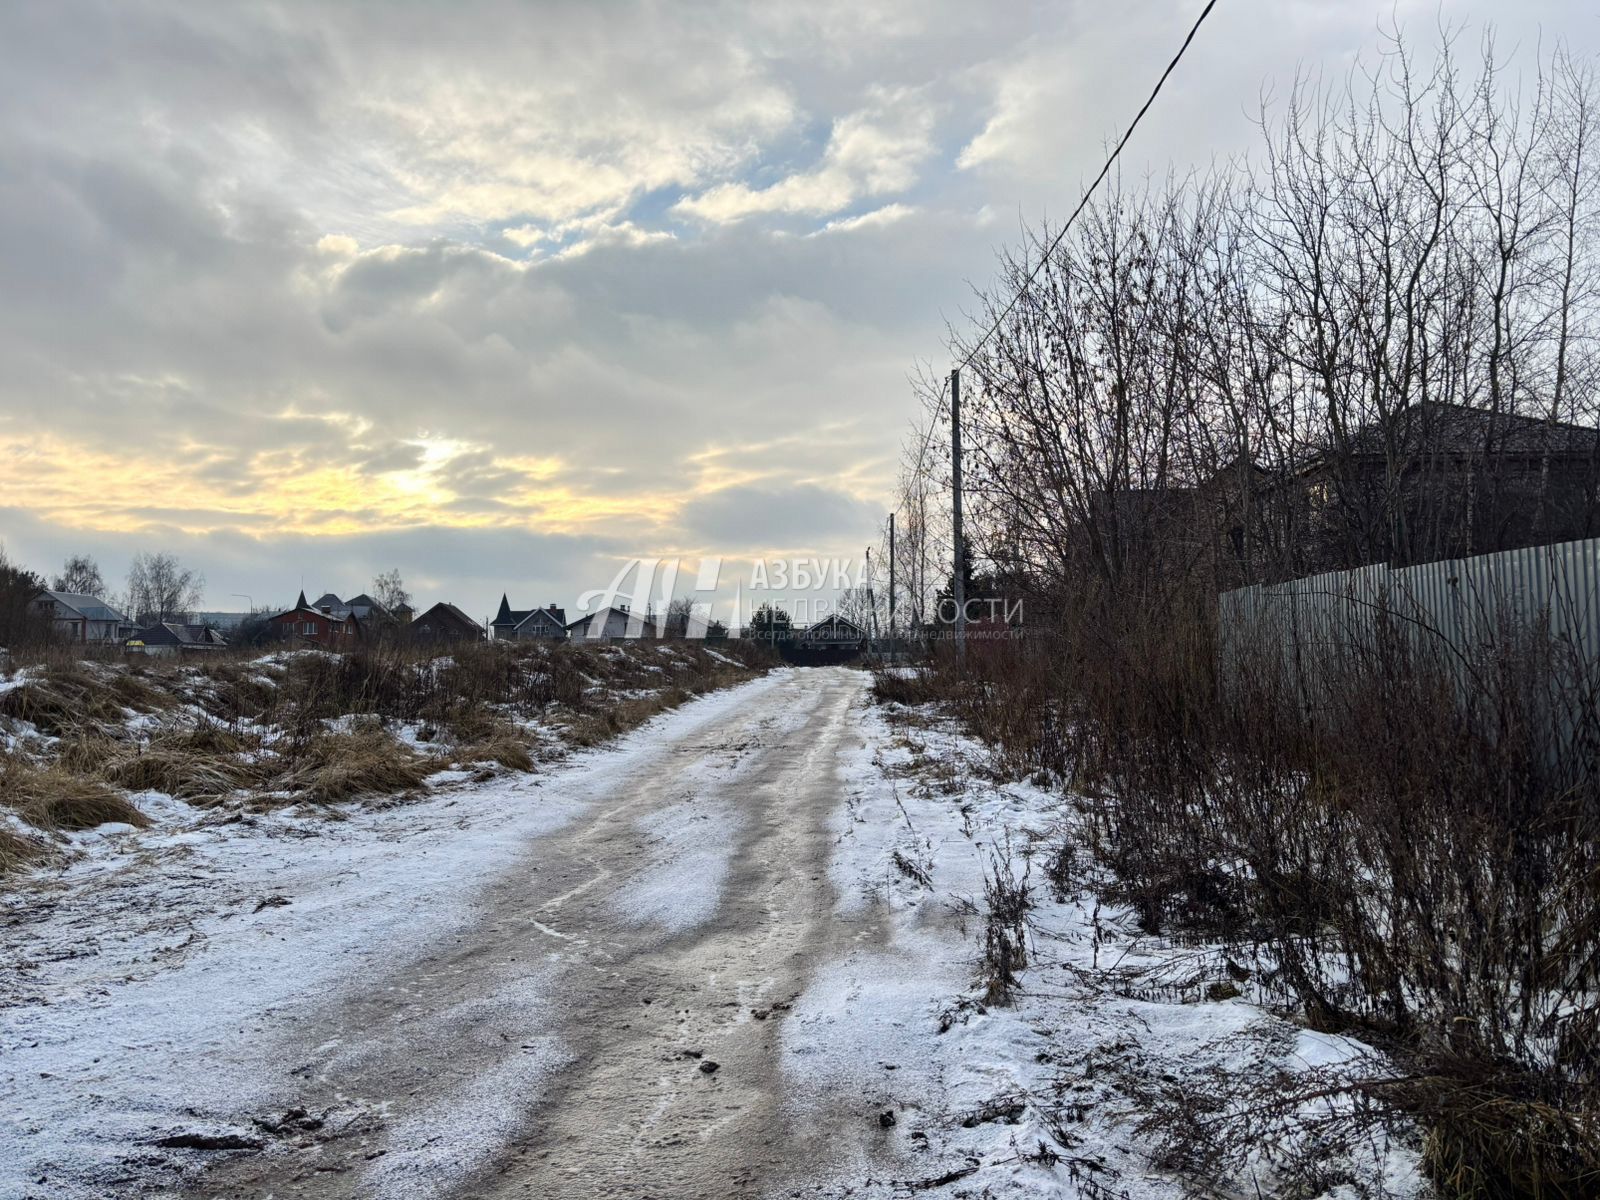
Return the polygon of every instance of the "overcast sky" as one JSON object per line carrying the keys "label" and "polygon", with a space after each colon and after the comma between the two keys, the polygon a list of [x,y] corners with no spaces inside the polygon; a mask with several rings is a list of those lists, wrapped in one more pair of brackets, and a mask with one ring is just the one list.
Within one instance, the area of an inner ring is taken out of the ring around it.
{"label": "overcast sky", "polygon": [[[0,7],[0,531],[10,557],[49,572],[70,552],[93,552],[117,584],[135,550],[170,550],[205,572],[210,607],[291,602],[296,591],[354,593],[398,565],[422,603],[447,598],[482,616],[509,590],[514,604],[571,603],[634,555],[720,555],[735,565],[754,556],[858,555],[885,520],[900,445],[916,406],[906,380],[921,360],[943,365],[943,334],[1024,220],[1064,215],[1192,22],[1201,0],[884,2],[231,4],[18,0]],[[1502,44],[1595,46],[1594,4],[1222,0],[1126,156],[1124,175],[1187,169],[1247,149],[1262,94],[1281,94],[1299,70],[1340,77],[1394,19],[1427,42],[1439,19],[1498,27]]]}

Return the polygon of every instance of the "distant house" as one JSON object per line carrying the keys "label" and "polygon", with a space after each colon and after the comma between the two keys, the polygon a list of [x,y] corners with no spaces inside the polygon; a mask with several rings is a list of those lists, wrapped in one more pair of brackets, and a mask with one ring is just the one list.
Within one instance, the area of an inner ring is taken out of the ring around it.
{"label": "distant house", "polygon": [[407,636],[414,641],[424,643],[451,643],[467,641],[483,641],[486,635],[484,628],[455,606],[445,602],[439,602],[415,618],[407,628]]}
{"label": "distant house", "polygon": [[803,648],[824,648],[850,646],[858,646],[868,641],[868,634],[861,626],[837,613],[794,634],[792,640]]}
{"label": "distant house", "polygon": [[492,635],[495,640],[561,639],[567,638],[565,610],[553,604],[533,610],[514,610],[510,608],[507,595],[503,595],[498,612],[491,624]]}
{"label": "distant house", "polygon": [[1600,533],[1600,430],[1545,418],[1431,401],[1409,405],[1388,418],[1361,425],[1283,470],[1271,473],[1238,459],[1199,486],[1206,522],[1216,531],[1221,586],[1385,563],[1401,566],[1590,537]]}
{"label": "distant house", "polygon": [[80,644],[119,645],[133,632],[134,625],[125,615],[102,600],[91,595],[43,590],[37,594],[32,602],[34,610],[51,623],[52,636]]}
{"label": "distant house", "polygon": [[567,635],[574,640],[586,640],[610,642],[658,637],[657,627],[652,620],[632,614],[627,606],[605,607],[574,621],[566,626]]}
{"label": "distant house", "polygon": [[323,595],[313,602],[311,607],[334,616],[356,619],[360,638],[367,641],[379,641],[397,634],[411,619],[412,611],[407,604],[392,612],[367,594],[360,594],[342,601],[337,594],[329,592]]}
{"label": "distant house", "polygon": [[294,608],[270,617],[267,622],[283,639],[330,649],[342,650],[353,648],[361,639],[361,621],[351,613],[340,614],[333,611],[333,605],[314,606],[308,603],[302,590]]}
{"label": "distant house", "polygon": [[190,614],[193,623],[202,624],[224,632],[235,629],[248,622],[255,620],[258,616],[258,612],[220,611],[201,611]]}
{"label": "distant house", "polygon": [[206,624],[184,624],[169,622],[161,622],[137,630],[124,646],[129,651],[157,657],[163,657],[183,653],[187,654],[213,652],[226,648],[227,642],[222,633]]}

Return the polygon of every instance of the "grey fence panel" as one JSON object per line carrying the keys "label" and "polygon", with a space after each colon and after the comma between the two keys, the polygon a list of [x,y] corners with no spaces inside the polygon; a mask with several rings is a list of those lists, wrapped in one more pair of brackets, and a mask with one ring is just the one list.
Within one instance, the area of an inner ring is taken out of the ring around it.
{"label": "grey fence panel", "polygon": [[1272,585],[1254,585],[1221,594],[1218,599],[1220,674],[1226,686],[1247,664],[1277,663],[1307,705],[1315,705],[1331,671],[1354,652],[1379,650],[1382,637],[1394,635],[1407,639],[1413,649],[1460,665],[1459,683],[1471,687],[1468,665],[1475,653],[1529,631],[1545,630],[1567,653],[1572,668],[1593,684],[1600,669],[1600,537],[1395,569],[1381,565],[1302,578]]}

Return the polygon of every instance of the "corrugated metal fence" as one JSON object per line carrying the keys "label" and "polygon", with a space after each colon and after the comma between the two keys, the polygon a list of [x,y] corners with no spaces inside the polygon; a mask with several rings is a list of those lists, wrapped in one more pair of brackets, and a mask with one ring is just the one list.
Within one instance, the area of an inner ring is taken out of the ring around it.
{"label": "corrugated metal fence", "polygon": [[1529,632],[1547,633],[1567,661],[1592,682],[1600,664],[1600,537],[1396,569],[1381,565],[1234,590],[1219,596],[1219,664],[1226,682],[1250,664],[1270,663],[1287,673],[1306,705],[1317,707],[1328,672],[1350,662],[1354,655],[1383,652],[1390,637],[1442,664],[1457,664],[1460,684],[1470,686],[1472,664],[1489,651]]}

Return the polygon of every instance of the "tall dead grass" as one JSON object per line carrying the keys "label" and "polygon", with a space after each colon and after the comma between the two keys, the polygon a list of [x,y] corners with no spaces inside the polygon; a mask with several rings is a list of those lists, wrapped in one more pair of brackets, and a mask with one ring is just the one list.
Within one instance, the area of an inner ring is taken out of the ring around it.
{"label": "tall dead grass", "polygon": [[1412,1074],[1406,1088],[1374,1086],[1373,1095],[1410,1113],[1428,1129],[1427,1167],[1448,1195],[1475,1200],[1593,1195],[1600,1174],[1600,665],[1538,629],[1506,629],[1468,653],[1381,623],[1371,642],[1322,652],[1313,677],[1271,652],[1243,656],[1219,679],[1211,615],[1199,600],[1152,609],[1127,597],[1089,598],[1054,636],[939,658],[923,679],[880,679],[880,696],[938,699],[990,742],[1013,771],[1050,774],[1080,793],[1093,848],[1150,934],[1221,941],[1261,967],[1272,997],[1289,998],[1315,1029],[1353,1031],[1393,1052]]}
{"label": "tall dead grass", "polygon": [[[385,644],[342,655],[311,651],[261,657],[221,656],[200,661],[152,660],[124,664],[89,661],[58,646],[22,666],[25,676],[0,693],[0,723],[23,737],[22,748],[0,761],[0,802],[25,824],[17,829],[0,826],[0,871],[18,868],[50,851],[49,835],[115,821],[139,825],[145,820],[125,793],[158,792],[204,807],[230,802],[256,808],[302,803],[333,805],[361,797],[416,794],[430,775],[452,762],[534,771],[542,728],[573,746],[594,746],[697,694],[751,677],[772,664],[763,648],[722,642],[716,655],[693,643],[647,643],[625,646],[492,643],[435,651]],[[393,735],[396,724],[411,725],[428,748],[421,753]],[[47,836],[32,838],[26,825]]]}
{"label": "tall dead grass", "polygon": [[[142,827],[148,824],[147,819],[125,796],[101,781],[75,774],[59,766],[40,767],[15,757],[8,757],[0,766],[0,792],[9,807],[33,827],[49,832],[70,832],[90,829],[113,822]],[[26,854],[26,848],[16,843],[27,840],[18,838],[11,848],[11,854],[20,856]]]}
{"label": "tall dead grass", "polygon": [[326,732],[315,737],[284,765],[274,782],[297,798],[330,805],[364,795],[406,793],[419,787],[428,776],[439,769],[439,764],[410,750],[379,725],[369,724],[343,733]]}

